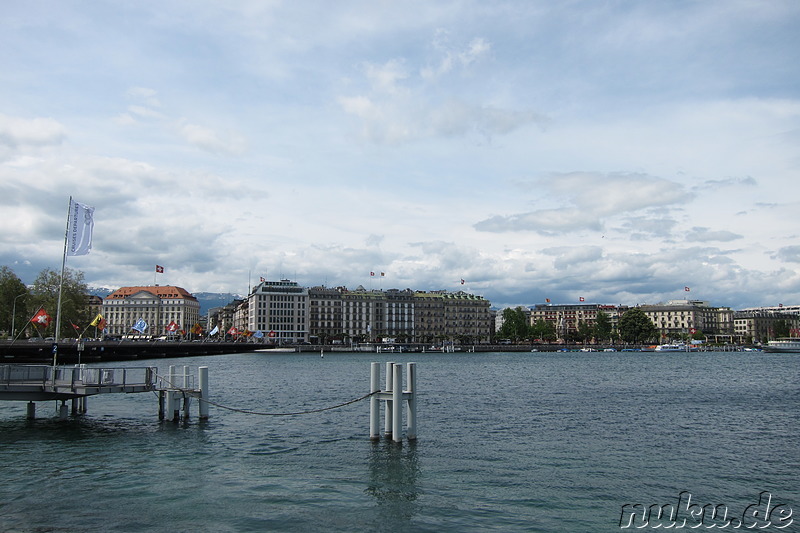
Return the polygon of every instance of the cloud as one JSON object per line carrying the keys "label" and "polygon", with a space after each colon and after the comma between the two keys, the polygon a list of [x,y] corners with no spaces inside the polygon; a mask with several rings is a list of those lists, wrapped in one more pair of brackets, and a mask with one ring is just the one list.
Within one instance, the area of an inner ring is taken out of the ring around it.
{"label": "cloud", "polygon": [[552,203],[568,204],[560,208],[541,209],[526,213],[507,215],[496,215],[475,224],[474,228],[479,231],[496,232],[534,231],[547,235],[576,231],[584,229],[598,231],[603,228],[607,220],[653,207],[663,208],[683,203],[690,197],[682,185],[672,181],[639,173],[621,173],[607,174],[583,172],[574,172],[566,174],[554,174],[533,183],[532,190],[554,196]]}
{"label": "cloud", "polygon": [[66,128],[59,122],[51,118],[26,118],[16,117],[0,114],[0,160],[4,159],[21,150],[31,151],[30,150],[44,147],[60,145],[66,137]]}
{"label": "cloud", "polygon": [[797,245],[781,247],[773,256],[779,260],[784,262],[795,263],[800,263],[800,246]]}
{"label": "cloud", "polygon": [[222,135],[211,129],[194,124],[184,123],[179,128],[180,133],[187,142],[203,150],[216,154],[240,156],[246,151],[247,145],[245,138],[235,133],[229,132]]}
{"label": "cloud", "polygon": [[707,242],[714,241],[727,242],[743,238],[743,236],[726,230],[720,230],[714,231],[704,227],[693,227],[690,233],[686,234],[686,240],[690,242]]}

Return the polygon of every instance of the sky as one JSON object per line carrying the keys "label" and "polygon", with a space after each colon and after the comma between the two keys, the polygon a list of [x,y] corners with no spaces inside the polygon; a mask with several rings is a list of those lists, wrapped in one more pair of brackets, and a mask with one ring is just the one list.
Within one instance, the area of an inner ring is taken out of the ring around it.
{"label": "sky", "polygon": [[735,308],[800,304],[800,3],[793,0],[513,1],[276,0],[95,2],[11,0],[3,3],[0,25],[0,262],[30,284],[44,268],[61,269],[69,197],[95,208],[92,251],[67,259],[67,267],[83,272],[88,286],[178,285],[192,292],[246,292],[261,279],[292,279],[304,286],[465,291],[483,296],[497,307],[576,302],[634,305],[689,298]]}

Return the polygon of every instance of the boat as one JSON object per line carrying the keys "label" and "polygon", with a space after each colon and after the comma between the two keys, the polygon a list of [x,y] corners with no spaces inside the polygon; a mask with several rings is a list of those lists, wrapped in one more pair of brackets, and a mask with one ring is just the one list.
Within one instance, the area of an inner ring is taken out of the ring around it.
{"label": "boat", "polygon": [[662,352],[681,352],[690,351],[686,344],[680,343],[669,343],[667,344],[658,345],[655,349],[655,351]]}
{"label": "boat", "polygon": [[800,353],[800,338],[793,337],[791,338],[780,338],[776,340],[768,341],[767,345],[763,346],[763,351],[768,352],[781,352]]}

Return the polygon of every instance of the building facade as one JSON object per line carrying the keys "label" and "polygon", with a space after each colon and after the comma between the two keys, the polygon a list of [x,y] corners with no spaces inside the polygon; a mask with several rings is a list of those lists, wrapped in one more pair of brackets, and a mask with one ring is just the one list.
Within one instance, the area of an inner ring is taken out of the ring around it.
{"label": "building facade", "polygon": [[660,332],[663,339],[678,339],[688,335],[703,334],[708,341],[717,342],[731,341],[734,331],[733,309],[726,307],[711,307],[708,302],[696,300],[672,300],[665,304],[649,305],[643,305],[639,307],[648,316]]}
{"label": "building facade", "polygon": [[790,336],[796,336],[800,327],[800,311],[787,311],[777,308],[763,308],[738,311],[734,313],[734,334],[737,341],[743,343],[765,343],[778,337],[776,333],[779,323],[783,322],[789,330]]}
{"label": "building facade", "polygon": [[[123,287],[113,292],[103,300],[102,314],[106,321],[106,335],[116,336],[133,334],[157,337],[175,333],[180,330],[189,331],[199,322],[199,313],[200,305],[196,298],[180,286],[141,286]],[[142,333],[132,329],[140,319],[148,326]],[[173,324],[178,327],[176,331],[169,331],[168,327]]]}
{"label": "building facade", "polygon": [[553,326],[559,341],[564,341],[577,334],[580,322],[592,328],[596,325],[598,313],[603,312],[608,316],[612,331],[616,331],[619,318],[628,307],[586,303],[578,304],[538,304],[530,308],[530,325],[532,326],[541,320]]}
{"label": "building facade", "polygon": [[254,287],[249,296],[239,315],[234,317],[235,324],[245,324],[237,329],[245,329],[252,333],[260,333],[268,339],[278,344],[307,342],[309,335],[308,324],[309,304],[309,292],[307,288],[301,287],[295,282],[287,280],[273,281],[265,280]]}

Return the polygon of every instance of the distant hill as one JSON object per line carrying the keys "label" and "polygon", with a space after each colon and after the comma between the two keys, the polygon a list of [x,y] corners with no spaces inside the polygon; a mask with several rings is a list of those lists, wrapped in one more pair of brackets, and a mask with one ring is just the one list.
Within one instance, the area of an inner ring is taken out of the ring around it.
{"label": "distant hill", "polygon": [[[222,293],[201,292],[192,294],[200,304],[200,314],[203,315],[207,314],[208,310],[217,307],[221,307],[230,303],[236,299],[242,299],[243,296],[232,293]],[[88,289],[89,294],[95,295],[104,298],[117,289],[90,287]]]}

